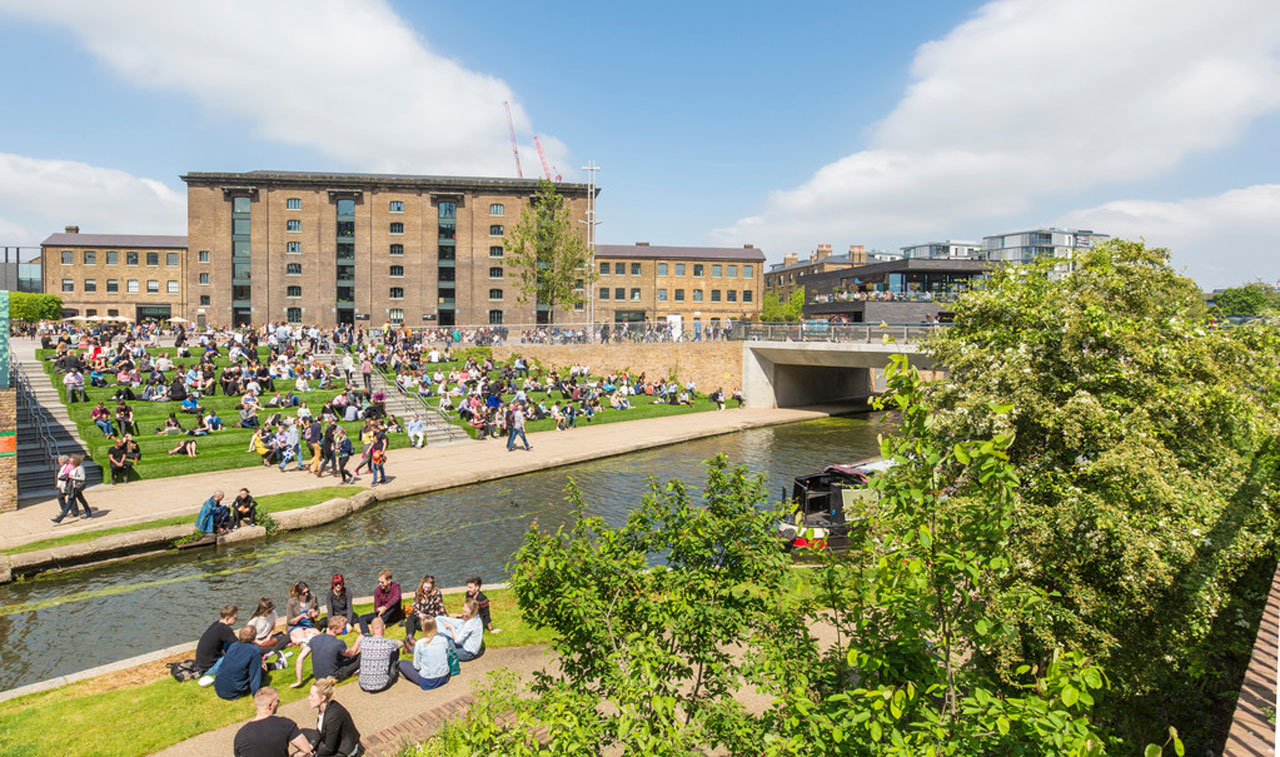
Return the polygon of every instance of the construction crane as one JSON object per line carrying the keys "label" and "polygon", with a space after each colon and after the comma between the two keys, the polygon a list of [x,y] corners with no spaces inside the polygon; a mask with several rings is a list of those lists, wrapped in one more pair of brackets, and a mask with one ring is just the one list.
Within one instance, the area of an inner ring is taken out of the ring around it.
{"label": "construction crane", "polygon": [[509,103],[509,101],[504,101],[504,106],[506,114],[512,146],[513,154],[519,178],[523,178],[522,169],[520,163],[519,154]]}
{"label": "construction crane", "polygon": [[[549,181],[553,180],[550,168],[548,164],[541,144],[537,136],[533,137],[544,171],[545,176]],[[562,179],[558,172],[553,181],[559,182]]]}

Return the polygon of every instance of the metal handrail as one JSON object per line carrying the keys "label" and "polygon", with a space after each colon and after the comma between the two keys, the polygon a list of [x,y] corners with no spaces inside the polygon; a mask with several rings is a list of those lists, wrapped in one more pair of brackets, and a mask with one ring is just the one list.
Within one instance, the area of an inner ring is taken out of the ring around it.
{"label": "metal handrail", "polygon": [[12,373],[17,391],[17,404],[25,408],[27,417],[33,420],[39,442],[45,453],[48,466],[52,469],[61,455],[59,443],[48,426],[47,410],[36,400],[34,391],[29,379],[21,363],[15,362],[12,366]]}
{"label": "metal handrail", "polygon": [[[438,405],[432,406],[427,399],[416,393],[411,394],[406,392],[386,366],[381,366],[375,363],[373,367],[376,372],[382,379],[385,384],[393,388],[400,396],[417,402],[427,411],[437,416],[444,425],[451,441],[453,441],[455,425],[449,419],[447,414]],[[360,357],[352,345],[340,344],[334,348],[344,348],[355,358]]]}

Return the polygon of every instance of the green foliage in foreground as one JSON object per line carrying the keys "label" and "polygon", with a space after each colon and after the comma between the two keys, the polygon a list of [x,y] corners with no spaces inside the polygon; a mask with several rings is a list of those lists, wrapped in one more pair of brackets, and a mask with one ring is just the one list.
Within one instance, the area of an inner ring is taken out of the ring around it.
{"label": "green foliage in foreground", "polygon": [[1229,288],[1215,294],[1214,299],[1215,309],[1223,316],[1257,316],[1280,311],[1280,294],[1267,284],[1253,283],[1237,287]]}
{"label": "green foliage in foreground", "polygon": [[[863,504],[847,555],[826,555],[816,572],[790,570],[791,558],[781,551],[761,480],[718,459],[709,463],[705,506],[693,504],[683,483],[653,484],[641,504],[618,529],[586,514],[580,495],[571,487],[576,523],[551,534],[532,528],[512,564],[512,583],[527,621],[553,629],[562,667],[524,687],[512,676],[497,674],[468,715],[418,751],[422,754],[702,754],[709,750],[751,755],[1102,754],[1107,743],[1090,718],[1096,695],[1108,685],[1101,669],[1077,652],[1059,652],[1044,667],[1020,669],[1007,681],[981,663],[1016,626],[1007,621],[1036,611],[1045,598],[1033,589],[1005,590],[1007,538],[1019,478],[1004,453],[1013,440],[1009,433],[944,449],[930,440],[931,413],[920,403],[918,375],[899,357],[887,373],[894,403],[904,410],[903,437],[883,442],[882,451],[899,465],[874,483],[880,499]],[[753,688],[772,702],[762,713],[748,710],[736,697]],[[820,644],[814,632],[819,626],[835,644]]]}
{"label": "green foliage in foreground", "polygon": [[[101,680],[90,680],[23,697],[0,704],[0,754],[13,757],[48,755],[79,757],[106,755],[126,757],[153,753],[210,730],[246,721],[253,716],[252,700],[247,697],[232,701],[219,699],[212,688],[201,688],[193,681],[178,683],[162,670],[154,680],[105,691]],[[547,632],[532,629],[520,619],[511,590],[487,590],[495,624],[503,629],[499,635],[486,635],[485,646],[491,649],[546,643]],[[292,665],[286,670],[272,672],[270,683],[278,688],[283,704],[307,697],[309,686],[289,688],[295,677]],[[402,681],[381,697],[411,696],[418,690]],[[461,612],[462,594],[445,596],[447,612]],[[388,638],[403,638],[403,626],[388,628]],[[304,661],[304,684],[311,680],[311,659]],[[345,687],[355,684],[351,679],[339,685],[339,700]],[[342,637],[348,644],[354,643],[355,633]],[[356,606],[357,612],[369,612],[370,606]],[[450,684],[465,693],[462,681]],[[203,631],[204,627],[191,629],[193,637]]]}
{"label": "green foliage in foreground", "polygon": [[803,315],[803,307],[805,303],[805,287],[802,285],[794,290],[786,301],[782,301],[778,294],[771,292],[765,294],[762,300],[762,307],[760,320],[766,323],[800,321]]}
{"label": "green foliage in foreground", "polygon": [[57,320],[61,318],[62,308],[62,300],[58,295],[18,292],[10,292],[9,301],[10,319],[14,322],[34,323],[41,320]]}
{"label": "green foliage in foreground", "polygon": [[[1199,287],[1170,268],[1167,251],[1116,240],[1078,258],[1075,272],[1057,277],[1045,266],[996,271],[983,288],[957,303],[955,324],[930,345],[937,360],[951,371],[948,380],[929,386],[936,436],[949,445],[973,438],[1013,436],[1007,452],[1021,482],[1010,533],[1011,581],[1045,591],[1044,607],[1033,615],[1010,619],[1018,628],[991,662],[1006,676],[1022,664],[1045,666],[1056,648],[1077,648],[1105,666],[1113,686],[1094,712],[1130,747],[1161,740],[1169,725],[1179,727],[1196,755],[1221,746],[1223,720],[1229,719],[1275,561],[1280,484],[1277,438],[1280,429],[1280,339],[1275,328],[1259,324],[1223,330],[1209,329]],[[991,408],[1010,404],[1007,414]]]}

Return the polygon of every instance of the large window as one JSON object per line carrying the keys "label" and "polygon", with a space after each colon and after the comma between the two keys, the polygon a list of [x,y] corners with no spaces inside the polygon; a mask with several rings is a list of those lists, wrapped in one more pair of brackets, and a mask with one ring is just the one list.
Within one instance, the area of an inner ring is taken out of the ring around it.
{"label": "large window", "polygon": [[85,265],[96,265],[96,251],[87,250],[83,252],[83,260]]}
{"label": "large window", "polygon": [[[198,262],[203,263],[208,263],[210,260],[210,256],[209,251],[203,250],[198,252]],[[111,255],[109,252],[109,258],[108,262],[113,262],[111,259]],[[291,249],[288,251],[292,252],[295,250]],[[295,243],[290,243],[291,245]],[[300,248],[298,251],[300,252]]]}
{"label": "large window", "polygon": [[715,289],[717,290],[711,290],[711,302],[721,302],[721,290]]}
{"label": "large window", "polygon": [[442,242],[453,243],[456,239],[456,224],[452,222],[440,222],[438,228],[438,240]]}
{"label": "large window", "polygon": [[395,256],[402,256],[404,253],[404,244],[395,243],[390,245],[389,254]]}
{"label": "large window", "polygon": [[288,198],[286,201],[286,209],[291,210],[301,210],[301,198]]}
{"label": "large window", "polygon": [[630,274],[633,276],[637,276],[641,275],[641,264],[637,262],[630,263]]}
{"label": "large window", "polygon": [[491,246],[489,249],[489,256],[492,258],[502,258],[504,255],[504,248],[501,246]]}
{"label": "large window", "polygon": [[489,323],[495,325],[503,323],[503,310],[490,310],[488,313]]}
{"label": "large window", "polygon": [[726,268],[726,273],[727,277],[732,278],[736,278],[738,274],[738,265],[728,265]]}
{"label": "large window", "polygon": [[146,285],[146,289],[147,293],[159,293],[160,288],[158,280],[147,280]]}
{"label": "large window", "polygon": [[657,264],[657,276],[664,276],[668,275],[668,263],[662,262]]}
{"label": "large window", "polygon": [[753,265],[743,265],[743,278],[753,278]]}
{"label": "large window", "polygon": [[599,293],[598,300],[610,300],[610,289],[606,287],[599,288]]}
{"label": "large window", "polygon": [[199,284],[204,285],[210,285],[210,273],[199,273]]}
{"label": "large window", "polygon": [[501,225],[491,225],[489,231],[489,236],[495,236],[499,237],[504,235],[504,227]]}
{"label": "large window", "polygon": [[404,212],[404,202],[397,200],[390,200],[389,203],[389,212],[398,213]]}
{"label": "large window", "polygon": [[722,276],[722,272],[723,270],[721,264],[712,264],[712,277],[718,278]]}
{"label": "large window", "polygon": [[704,298],[704,294],[703,290],[699,289],[692,290],[692,302],[702,302]]}
{"label": "large window", "polygon": [[457,206],[455,202],[440,202],[438,205],[438,217],[442,219],[452,219],[456,217],[456,210]]}
{"label": "large window", "polygon": [[126,289],[127,293],[139,293],[139,280],[129,279],[126,283]]}
{"label": "large window", "polygon": [[391,222],[390,225],[390,234],[404,234],[404,224],[401,222]]}
{"label": "large window", "polygon": [[170,294],[179,294],[179,282],[175,280],[169,280],[166,285],[167,287],[167,292]]}
{"label": "large window", "polygon": [[404,310],[401,308],[390,308],[388,311],[388,319],[393,323],[398,324],[404,322]]}
{"label": "large window", "polygon": [[600,270],[600,275],[609,275],[610,271],[610,264],[607,262],[600,262],[599,266]]}
{"label": "large window", "polygon": [[686,276],[686,264],[682,263],[675,263],[675,276]]}
{"label": "large window", "polygon": [[675,289],[673,293],[674,295],[674,300],[677,302],[683,302],[685,299],[685,290],[681,289]]}
{"label": "large window", "polygon": [[626,292],[625,288],[619,287],[614,289],[614,299],[619,300],[624,300],[626,296]]}
{"label": "large window", "polygon": [[489,290],[488,297],[491,300],[503,300],[503,290],[499,288],[494,288]]}
{"label": "large window", "polygon": [[287,275],[302,275],[302,263],[288,263],[286,270]]}
{"label": "large window", "polygon": [[503,268],[499,266],[489,267],[489,278],[503,278]]}
{"label": "large window", "polygon": [[201,295],[199,298],[199,302],[200,306],[209,306],[211,303],[211,297],[208,295]]}
{"label": "large window", "polygon": [[693,264],[693,277],[700,277],[704,276],[704,264]]}
{"label": "large window", "polygon": [[389,275],[392,277],[404,277],[404,267],[400,265],[391,265],[389,268]]}
{"label": "large window", "polygon": [[391,287],[389,291],[389,297],[392,299],[404,299],[404,291],[403,287]]}
{"label": "large window", "polygon": [[297,298],[302,296],[302,290],[301,286],[296,285],[292,285],[287,287],[286,293],[286,297]]}
{"label": "large window", "polygon": [[725,294],[728,302],[737,302],[737,290],[731,290],[727,290]]}
{"label": "large window", "polygon": [[287,309],[287,320],[291,323],[300,323],[302,319],[302,309],[298,307],[291,307]]}
{"label": "large window", "polygon": [[118,265],[118,251],[105,251],[105,261],[107,265]]}
{"label": "large window", "polygon": [[106,293],[119,293],[119,279],[107,279],[106,282]]}
{"label": "large window", "polygon": [[158,267],[159,263],[159,252],[146,252],[146,265],[150,267]]}
{"label": "large window", "polygon": [[668,298],[667,293],[667,289],[663,288],[656,289],[656,300],[659,302],[666,302]]}
{"label": "large window", "polygon": [[65,250],[61,252],[61,263],[65,265],[74,265],[74,252],[70,250]]}
{"label": "large window", "polygon": [[126,265],[131,266],[137,266],[139,261],[139,257],[137,251],[130,251],[126,253]]}
{"label": "large window", "polygon": [[753,290],[742,290],[742,302],[748,303],[753,301]]}
{"label": "large window", "polygon": [[172,267],[179,265],[179,254],[175,252],[171,252],[166,254],[166,265]]}
{"label": "large window", "polygon": [[633,301],[639,301],[641,298],[641,292],[640,288],[632,288],[630,292],[630,299]]}
{"label": "large window", "polygon": [[300,232],[302,229],[302,221],[299,219],[291,219],[287,221],[287,231],[292,232]]}
{"label": "large window", "polygon": [[504,204],[498,203],[494,203],[490,205],[489,212],[490,216],[503,216],[505,212]]}
{"label": "large window", "polygon": [[620,262],[614,264],[614,275],[625,275],[626,271],[626,265]]}
{"label": "large window", "polygon": [[97,283],[96,279],[85,279],[83,282],[83,291],[87,293],[96,292],[97,290]]}

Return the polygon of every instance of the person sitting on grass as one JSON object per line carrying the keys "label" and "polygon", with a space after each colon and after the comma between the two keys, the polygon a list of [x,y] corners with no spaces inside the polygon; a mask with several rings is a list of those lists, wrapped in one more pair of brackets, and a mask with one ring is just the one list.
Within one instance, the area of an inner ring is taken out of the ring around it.
{"label": "person sitting on grass", "polygon": [[442,594],[436,583],[433,575],[424,575],[415,593],[411,609],[404,623],[406,633],[403,645],[404,651],[408,653],[412,652],[416,633],[422,626],[423,621],[444,614],[445,610]]}
{"label": "person sitting on grass", "polygon": [[184,429],[175,413],[171,412],[161,427],[157,428],[156,435],[184,434]]}
{"label": "person sitting on grass", "polygon": [[203,504],[196,520],[196,529],[206,534],[219,533],[225,531],[230,521],[230,510],[221,503],[225,493],[221,490],[217,490]]}
{"label": "person sitting on grass", "polygon": [[[340,574],[334,574],[331,579],[331,588],[328,594],[326,606],[330,617],[341,617],[347,622],[341,633],[345,634],[351,631],[356,621],[350,594],[346,589],[344,576]],[[320,625],[328,624],[326,618]],[[369,627],[373,628],[372,622]]]}
{"label": "person sitting on grass", "polygon": [[718,387],[716,390],[709,395],[708,399],[715,402],[719,411],[723,411],[725,408],[725,397],[723,389]]}
{"label": "person sitting on grass", "polygon": [[231,701],[247,694],[256,694],[263,685],[263,674],[266,666],[258,647],[254,642],[255,631],[253,626],[247,624],[237,635],[238,641],[226,650],[213,683],[215,691],[220,698]]}
{"label": "person sitting on grass", "polygon": [[238,755],[278,755],[286,757],[291,753],[300,757],[305,757],[313,754],[310,742],[293,720],[275,715],[279,704],[279,696],[275,687],[263,686],[254,694],[255,716],[237,731],[233,743],[233,754]]}
{"label": "person sitting on grass", "polygon": [[398,666],[400,674],[423,690],[431,690],[447,684],[451,678],[448,657],[449,642],[438,633],[436,619],[424,620],[422,628],[424,636],[415,643],[412,661],[404,660],[399,661]]}
{"label": "person sitting on grass", "polygon": [[247,429],[256,430],[260,427],[256,406],[241,404],[239,414],[239,427]]}
{"label": "person sitting on grass", "polygon": [[188,436],[206,436],[211,432],[207,421],[203,413],[197,416],[194,426],[186,432]]}
{"label": "person sitting on grass", "polygon": [[737,407],[739,408],[743,407],[744,401],[744,396],[740,388],[735,387],[733,391],[731,396],[733,400],[737,401]]}
{"label": "person sitting on grass", "polygon": [[130,467],[126,460],[126,447],[123,437],[116,439],[114,444],[108,451],[108,458],[111,475],[111,484],[116,484],[128,481]]}
{"label": "person sitting on grass", "polygon": [[358,620],[363,634],[368,635],[368,623],[376,617],[381,617],[385,624],[391,624],[404,619],[404,614],[401,602],[402,594],[400,585],[392,580],[392,574],[390,570],[383,569],[378,576],[378,585],[374,592],[374,612],[359,616]]}
{"label": "person sitting on grass", "polygon": [[105,406],[104,402],[100,401],[97,405],[91,412],[91,421],[101,429],[105,437],[108,438],[115,436],[115,429],[111,417],[111,413]]}
{"label": "person sitting on grass", "polygon": [[361,690],[371,693],[377,693],[385,690],[394,684],[399,674],[398,665],[401,647],[399,643],[385,637],[385,625],[380,618],[375,618],[370,624],[371,636],[360,638],[361,661],[358,679]]}
{"label": "person sitting on grass", "polygon": [[[482,580],[478,575],[466,579],[466,597],[477,601],[478,613],[486,633],[499,633],[501,629],[497,629],[492,626],[490,610],[490,601],[482,590]],[[464,614],[460,613],[453,617],[462,618]]]}
{"label": "person sitting on grass", "polygon": [[276,457],[276,452],[274,435],[269,428],[263,427],[255,432],[251,437],[248,451],[255,452],[260,455],[262,466],[270,466]]}
{"label": "person sitting on grass", "polygon": [[460,620],[443,615],[437,616],[435,620],[438,627],[438,633],[446,638],[462,662],[473,660],[483,654],[483,639],[484,625],[479,616],[479,604],[475,598],[469,597],[464,600],[464,610]]}
{"label": "person sitting on grass", "polygon": [[215,409],[210,411],[207,420],[210,432],[222,431],[225,427],[222,419]]}
{"label": "person sitting on grass", "polygon": [[247,488],[242,488],[232,504],[233,527],[237,528],[246,523],[251,526],[255,523],[258,504]]}
{"label": "person sitting on grass", "polygon": [[196,670],[204,676],[197,683],[204,688],[212,684],[217,673],[223,662],[225,652],[238,641],[237,633],[230,628],[238,620],[238,607],[232,604],[222,607],[219,620],[213,622],[201,636],[196,647],[195,662]]}
{"label": "person sitting on grass", "polygon": [[183,413],[190,414],[196,414],[203,413],[204,409],[199,403],[195,396],[189,394],[188,397],[182,401],[180,408]]}
{"label": "person sitting on grass", "polygon": [[132,409],[123,401],[119,401],[116,406],[114,415],[115,419],[115,425],[120,433],[138,433],[138,428],[134,418]]}
{"label": "person sitting on grass", "polygon": [[254,642],[258,647],[260,656],[264,658],[274,652],[278,653],[278,663],[286,663],[290,654],[286,649],[290,643],[288,635],[282,632],[276,632],[277,617],[272,600],[266,597],[261,597],[255,611],[246,625],[254,628],[255,633]]}
{"label": "person sitting on grass", "polygon": [[197,458],[197,441],[194,439],[184,439],[179,441],[173,449],[167,451],[167,455],[184,455],[190,458]]}
{"label": "person sitting on grass", "polygon": [[290,598],[287,604],[285,625],[292,643],[300,644],[304,643],[317,634],[316,623],[319,616],[318,601],[305,582],[298,582],[290,588]]}
{"label": "person sitting on grass", "polygon": [[324,632],[311,638],[303,648],[295,663],[296,680],[290,688],[298,688],[303,684],[302,663],[308,656],[312,656],[312,669],[315,680],[331,677],[339,681],[344,680],[360,670],[360,640],[358,636],[354,647],[348,648],[344,641],[336,637],[346,622],[341,618],[333,617],[329,620]]}

